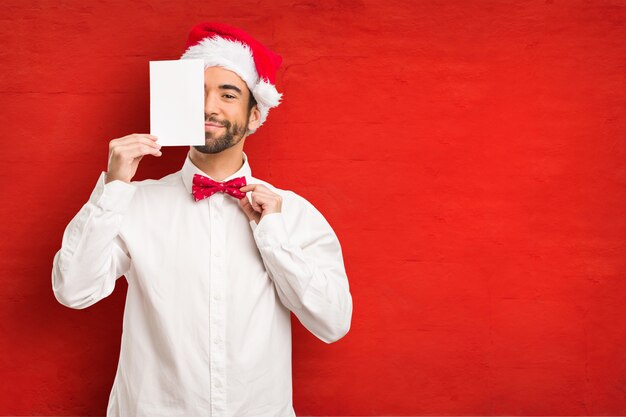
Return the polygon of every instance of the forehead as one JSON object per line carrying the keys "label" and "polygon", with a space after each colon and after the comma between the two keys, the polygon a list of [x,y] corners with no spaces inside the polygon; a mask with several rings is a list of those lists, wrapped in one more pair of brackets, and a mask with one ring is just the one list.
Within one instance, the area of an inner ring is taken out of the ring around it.
{"label": "forehead", "polygon": [[205,69],[204,74],[205,85],[209,85],[230,84],[235,85],[243,89],[246,85],[242,78],[234,72],[225,68],[218,66],[213,66]]}

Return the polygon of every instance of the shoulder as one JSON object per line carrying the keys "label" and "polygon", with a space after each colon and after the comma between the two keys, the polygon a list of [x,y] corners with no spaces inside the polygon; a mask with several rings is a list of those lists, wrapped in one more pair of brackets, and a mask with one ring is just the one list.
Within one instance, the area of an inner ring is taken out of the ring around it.
{"label": "shoulder", "polygon": [[[139,213],[143,213],[151,208],[158,207],[166,211],[171,209],[176,206],[179,202],[189,197],[182,179],[181,172],[177,171],[166,175],[157,179],[151,179],[135,180],[130,183],[135,190],[131,206]],[[156,213],[156,211],[151,212]]]}
{"label": "shoulder", "polygon": [[136,186],[139,189],[156,189],[164,187],[175,186],[179,185],[181,180],[181,173],[182,172],[178,171],[167,175],[159,179],[147,179],[141,180],[131,181],[131,184]]}
{"label": "shoulder", "polygon": [[182,181],[181,172],[177,171],[166,175],[158,179],[148,179],[133,181],[130,183],[136,187],[136,195],[140,198],[156,198],[160,200],[164,197],[171,197],[172,193],[182,193],[184,190],[184,185]]}

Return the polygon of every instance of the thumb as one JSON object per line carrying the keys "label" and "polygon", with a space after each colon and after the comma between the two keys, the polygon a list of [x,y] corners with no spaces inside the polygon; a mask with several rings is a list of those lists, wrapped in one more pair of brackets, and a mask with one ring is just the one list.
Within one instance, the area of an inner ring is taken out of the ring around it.
{"label": "thumb", "polygon": [[239,203],[242,208],[247,216],[249,220],[253,220],[255,211],[253,209],[247,197],[244,197],[239,200]]}

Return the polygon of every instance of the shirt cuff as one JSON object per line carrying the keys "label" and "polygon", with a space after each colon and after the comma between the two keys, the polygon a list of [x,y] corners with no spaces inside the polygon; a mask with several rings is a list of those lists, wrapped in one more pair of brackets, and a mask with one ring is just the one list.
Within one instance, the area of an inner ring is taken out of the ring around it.
{"label": "shirt cuff", "polygon": [[90,202],[104,210],[106,210],[118,213],[122,213],[127,210],[137,189],[137,185],[119,180],[115,180],[105,184],[106,176],[106,172],[102,171],[94,189],[89,199]]}
{"label": "shirt cuff", "polygon": [[258,247],[271,247],[278,246],[289,243],[289,238],[282,213],[280,212],[274,212],[263,216],[260,222],[255,226],[253,226],[253,235]]}

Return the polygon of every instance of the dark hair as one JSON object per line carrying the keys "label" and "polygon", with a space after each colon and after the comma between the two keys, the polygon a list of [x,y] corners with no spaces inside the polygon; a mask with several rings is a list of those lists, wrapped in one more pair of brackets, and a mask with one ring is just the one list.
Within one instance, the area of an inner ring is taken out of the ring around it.
{"label": "dark hair", "polygon": [[252,93],[248,88],[249,93],[248,112],[249,114],[251,110],[257,103],[257,102]]}

